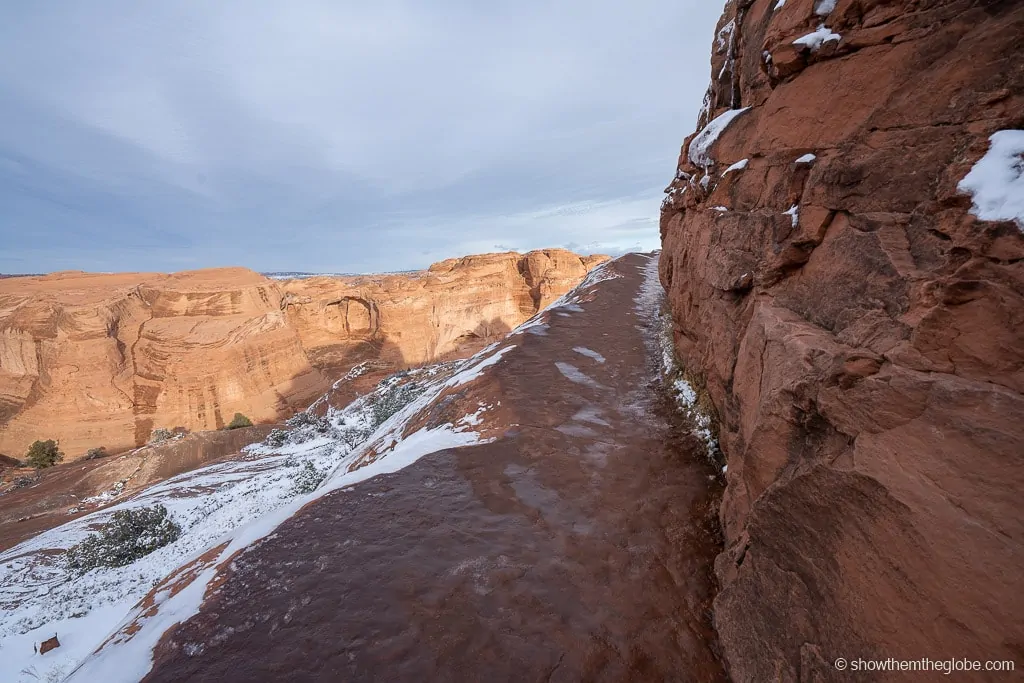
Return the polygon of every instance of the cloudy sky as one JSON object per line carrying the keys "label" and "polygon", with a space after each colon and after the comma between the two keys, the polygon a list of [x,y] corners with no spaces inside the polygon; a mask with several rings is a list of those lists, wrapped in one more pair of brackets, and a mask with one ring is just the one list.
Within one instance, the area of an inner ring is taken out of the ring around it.
{"label": "cloudy sky", "polygon": [[711,0],[519,0],[515,2],[462,0],[348,2],[343,0],[217,1],[65,0],[61,2],[9,2],[0,6],[0,272],[171,270],[241,264],[255,269],[362,272],[416,268],[452,255],[561,245],[590,253],[657,247],[657,211],[683,138],[692,131],[708,78],[712,33],[723,2]]}

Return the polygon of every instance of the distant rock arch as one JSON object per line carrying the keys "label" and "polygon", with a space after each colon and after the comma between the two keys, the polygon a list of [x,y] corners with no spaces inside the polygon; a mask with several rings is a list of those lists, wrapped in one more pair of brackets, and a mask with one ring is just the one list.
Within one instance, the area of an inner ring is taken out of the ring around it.
{"label": "distant rock arch", "polygon": [[358,297],[342,297],[341,299],[327,303],[325,311],[325,323],[329,332],[347,337],[370,337],[376,334],[380,327],[379,312],[375,303],[366,299]]}

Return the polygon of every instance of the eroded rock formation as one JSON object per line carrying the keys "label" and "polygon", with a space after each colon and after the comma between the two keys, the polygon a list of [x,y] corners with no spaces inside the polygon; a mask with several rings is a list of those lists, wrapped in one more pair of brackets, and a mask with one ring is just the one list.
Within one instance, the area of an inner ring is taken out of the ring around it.
{"label": "eroded rock formation", "polygon": [[590,269],[607,259],[602,256],[581,257],[566,250],[543,250],[520,255],[513,253],[478,255],[438,262],[425,271],[407,274],[342,278],[320,277],[282,282],[284,309],[290,325],[297,331],[314,364],[321,368],[348,367],[369,355],[400,358],[405,364],[417,364],[462,351],[463,347],[476,351],[482,342],[500,337],[580,282]]}
{"label": "eroded rock formation", "polygon": [[0,280],[0,452],[19,457],[35,439],[56,438],[69,459],[81,457],[89,447],[102,445],[114,451],[144,444],[154,428],[182,426],[195,430],[222,428],[237,410],[257,421],[273,420],[307,406],[356,362],[375,358],[392,367],[421,363],[502,334],[532,315],[542,305],[580,281],[604,257],[581,257],[561,249],[526,253],[488,254],[443,262],[424,272],[380,277],[330,277],[278,282],[240,267],[170,274],[89,274],[74,272]]}
{"label": "eroded rock formation", "polygon": [[984,222],[971,213],[972,199],[957,188],[998,131],[1024,129],[1024,4],[1011,0],[730,0],[714,40],[711,83],[696,134],[686,140],[662,213],[661,279],[669,293],[680,359],[704,384],[719,413],[722,447],[728,461],[728,488],[720,514],[728,547],[715,564],[721,586],[714,617],[735,680],[833,680],[838,657],[1024,659],[1024,595],[1019,574],[1024,550],[1024,333],[1024,227],[1011,220]]}

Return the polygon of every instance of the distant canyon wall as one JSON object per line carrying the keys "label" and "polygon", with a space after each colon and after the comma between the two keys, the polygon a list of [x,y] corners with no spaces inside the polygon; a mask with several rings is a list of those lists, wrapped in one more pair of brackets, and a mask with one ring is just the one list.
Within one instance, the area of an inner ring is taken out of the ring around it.
{"label": "distant canyon wall", "polygon": [[1013,217],[990,200],[981,221],[962,183],[982,157],[991,196],[1007,198],[1024,159],[994,148],[993,134],[1024,129],[1024,2],[1009,0],[730,0],[713,38],[712,80],[695,134],[685,141],[661,216],[661,277],[670,297],[680,358],[717,407],[729,486],[720,513],[727,547],[715,565],[722,588],[713,609],[725,656],[735,681],[846,681],[832,665],[837,658],[962,658],[1024,661],[1024,594],[1021,583],[1024,532],[1024,285],[1024,216]]}
{"label": "distant canyon wall", "polygon": [[81,457],[88,448],[102,445],[114,451],[143,444],[154,428],[182,426],[195,430],[221,428],[239,411],[257,421],[274,420],[303,408],[327,390],[334,379],[361,360],[377,360],[398,368],[453,354],[507,332],[573,286],[606,257],[581,257],[565,250],[543,250],[522,255],[514,253],[478,255],[441,262],[422,272],[397,275],[317,278],[276,281],[239,267],[166,274],[97,274],[71,273],[0,279],[0,453],[21,458],[33,440],[55,438],[70,459]]}

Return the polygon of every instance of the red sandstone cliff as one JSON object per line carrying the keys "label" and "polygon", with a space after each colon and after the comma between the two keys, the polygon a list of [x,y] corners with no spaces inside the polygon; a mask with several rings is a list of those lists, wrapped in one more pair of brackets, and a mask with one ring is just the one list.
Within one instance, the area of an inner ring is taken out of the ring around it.
{"label": "red sandstone cliff", "polygon": [[358,361],[372,359],[394,368],[473,350],[532,316],[538,309],[573,286],[606,257],[583,257],[558,249],[521,253],[487,254],[442,262],[423,272],[392,276],[327,277],[279,282],[239,267],[170,274],[90,274],[75,272],[0,280],[0,453],[21,457],[35,439],[58,439],[69,460],[81,457],[89,447],[102,445],[114,451],[144,444],[154,428],[219,429],[238,411],[257,421],[273,420],[307,406]]}
{"label": "red sandstone cliff", "polygon": [[722,590],[715,603],[715,620],[732,676],[739,681],[835,680],[834,659],[861,657],[1011,659],[1024,666],[1024,505],[1024,237],[1024,219],[983,221],[971,212],[972,198],[957,188],[999,131],[1024,129],[1024,3],[1011,0],[730,0],[718,28],[712,61],[713,78],[695,135],[686,140],[662,213],[661,280],[670,294],[678,353],[691,374],[703,379],[720,417],[722,447],[728,462],[728,488],[720,514],[728,547],[715,563]]}

